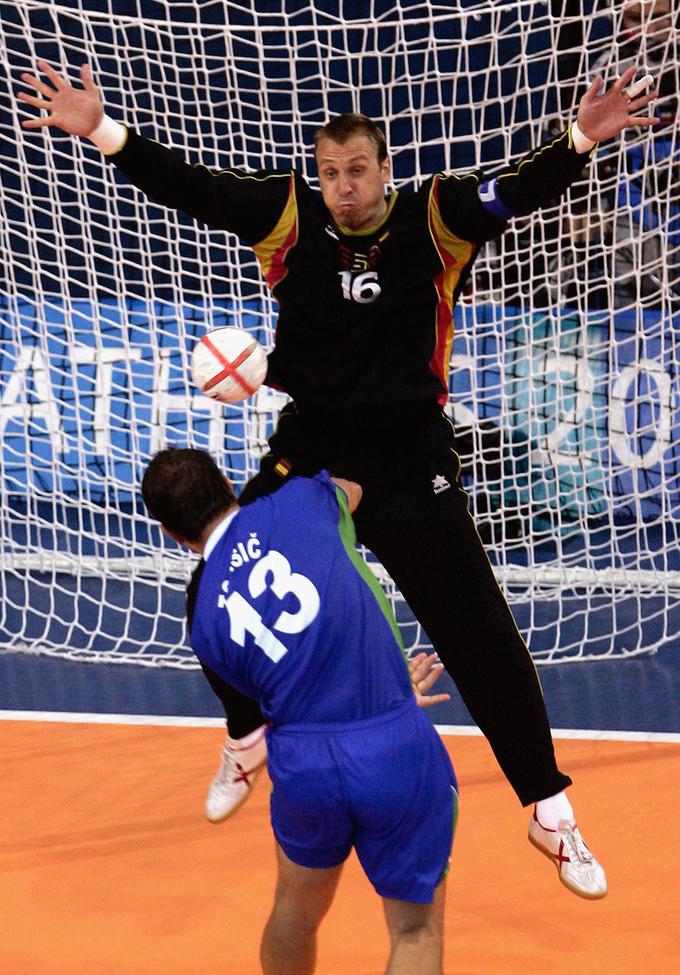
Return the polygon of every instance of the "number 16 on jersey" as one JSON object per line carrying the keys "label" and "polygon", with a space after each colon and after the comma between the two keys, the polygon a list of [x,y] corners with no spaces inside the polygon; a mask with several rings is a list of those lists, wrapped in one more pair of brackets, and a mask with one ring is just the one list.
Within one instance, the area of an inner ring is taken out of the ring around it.
{"label": "number 16 on jersey", "polygon": [[381,292],[377,271],[364,271],[354,276],[350,270],[339,271],[343,293],[343,297],[347,300],[363,304],[371,303],[377,299]]}

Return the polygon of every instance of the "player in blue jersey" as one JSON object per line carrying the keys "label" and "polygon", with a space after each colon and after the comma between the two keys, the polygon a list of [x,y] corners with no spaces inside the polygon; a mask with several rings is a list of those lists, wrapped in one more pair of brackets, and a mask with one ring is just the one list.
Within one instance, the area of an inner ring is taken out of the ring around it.
{"label": "player in blue jersey", "polygon": [[146,506],[168,534],[204,557],[192,612],[191,641],[195,653],[208,668],[258,702],[267,723],[272,825],[276,839],[279,871],[274,907],[262,937],[261,956],[264,975],[306,975],[314,971],[317,927],[330,906],[344,861],[353,847],[384,905],[392,946],[387,973],[438,975],[442,972],[442,934],[445,879],[457,811],[457,783],[448,755],[434,728],[417,705],[394,616],[376,578],[357,552],[351,512],[362,498],[360,485],[321,472],[311,478],[293,477],[278,491],[239,508],[231,487],[207,453],[191,449],[169,449],[155,455],[143,476],[142,491]]}

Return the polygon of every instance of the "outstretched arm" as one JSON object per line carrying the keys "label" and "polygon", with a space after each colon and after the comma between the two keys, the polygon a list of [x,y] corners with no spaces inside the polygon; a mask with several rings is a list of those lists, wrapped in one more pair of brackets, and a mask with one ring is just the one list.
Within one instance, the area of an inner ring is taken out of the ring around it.
{"label": "outstretched arm", "polygon": [[88,138],[143,192],[165,206],[180,210],[213,227],[233,232],[246,244],[254,245],[264,240],[276,226],[293,191],[293,174],[289,170],[252,173],[237,169],[214,171],[202,165],[190,165],[179,153],[152,140],[146,139],[105,115],[101,91],[93,80],[91,68],[85,63],[80,70],[81,88],[74,87],[66,78],[45,61],[39,61],[38,66],[47,81],[28,73],[22,74],[22,81],[35,90],[35,95],[22,92],[17,97],[24,103],[48,113],[41,117],[25,120],[22,124],[26,130],[55,127],[72,135]]}
{"label": "outstretched arm", "polygon": [[580,173],[596,143],[618,135],[627,128],[638,125],[651,126],[659,122],[655,115],[639,114],[658,94],[657,90],[631,99],[627,91],[636,71],[633,65],[604,93],[602,78],[597,78],[580,100],[576,123],[559,138],[535,151],[499,175],[497,183],[499,196],[508,211],[508,216],[526,215],[561,195]]}
{"label": "outstretched arm", "polygon": [[497,176],[485,180],[483,174],[470,174],[462,179],[458,177],[438,178],[439,203],[445,223],[461,239],[479,242],[501,235],[510,218],[527,215],[559,198],[581,174],[596,143],[614,137],[633,125],[653,126],[659,121],[655,116],[646,114],[644,110],[659,93],[655,90],[643,95],[631,84],[636,69],[632,66],[604,93],[602,78],[597,78],[580,100],[576,122],[559,135],[503,169]]}

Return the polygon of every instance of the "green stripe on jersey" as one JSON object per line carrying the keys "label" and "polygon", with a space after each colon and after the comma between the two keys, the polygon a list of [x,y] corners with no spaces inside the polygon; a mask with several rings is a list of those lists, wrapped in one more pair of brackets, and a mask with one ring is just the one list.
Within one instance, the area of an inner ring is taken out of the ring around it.
{"label": "green stripe on jersey", "polygon": [[336,494],[340,510],[340,516],[338,526],[340,536],[346,551],[354,566],[371,590],[390,626],[406,662],[407,659],[398,625],[392,609],[378,580],[372,571],[356,549],[356,534],[354,524],[348,506],[346,493],[336,485]]}
{"label": "green stripe on jersey", "polygon": [[[452,843],[455,838],[459,812],[459,798],[458,793],[455,788],[451,785],[453,803],[452,832]],[[439,884],[448,876],[450,868],[450,856],[447,864],[439,880]]]}

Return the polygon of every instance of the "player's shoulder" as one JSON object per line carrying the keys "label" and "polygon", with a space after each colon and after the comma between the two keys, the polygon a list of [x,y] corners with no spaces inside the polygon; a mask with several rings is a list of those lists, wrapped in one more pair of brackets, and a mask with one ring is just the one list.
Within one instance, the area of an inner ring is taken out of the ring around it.
{"label": "player's shoulder", "polygon": [[238,166],[216,167],[210,167],[201,162],[194,168],[206,170],[216,177],[227,177],[232,179],[264,184],[290,181],[295,175],[295,171],[290,168],[269,168],[253,169]]}
{"label": "player's shoulder", "polygon": [[328,471],[322,470],[311,476],[291,476],[283,486],[271,496],[273,507],[272,516],[275,521],[280,515],[287,523],[300,525],[319,526],[323,521],[336,526],[340,513],[342,493],[340,488],[335,485]]}
{"label": "player's shoulder", "polygon": [[258,498],[241,508],[215,549],[217,556],[215,561],[238,567],[251,556],[255,558],[258,552],[266,552],[272,547],[285,552],[291,545],[303,544],[315,548],[320,537],[326,537],[329,530],[337,527],[340,517],[340,505],[335,486],[327,472],[323,471],[313,476],[291,476],[276,491]]}
{"label": "player's shoulder", "polygon": [[423,205],[428,206],[434,197],[444,196],[448,198],[455,196],[462,196],[472,193],[476,193],[481,182],[484,177],[482,171],[470,170],[461,172],[457,171],[439,171],[429,176],[415,188],[410,190],[400,190],[401,206],[402,210]]}
{"label": "player's shoulder", "polygon": [[307,177],[296,169],[292,171],[293,175],[293,181],[292,185],[296,196],[298,205],[302,207],[305,212],[321,214],[323,220],[327,220],[328,214],[324,204],[322,195],[319,189],[311,185]]}
{"label": "player's shoulder", "polygon": [[412,223],[418,224],[426,219],[428,204],[431,194],[433,175],[417,185],[400,186],[398,190],[394,192],[394,203],[389,214],[388,223],[392,226],[398,225],[410,227]]}
{"label": "player's shoulder", "polygon": [[327,470],[321,470],[315,474],[308,476],[291,474],[276,490],[258,497],[241,508],[237,520],[241,528],[268,518],[275,519],[285,510],[287,519],[302,520],[314,515],[321,499],[334,501],[337,508],[336,486]]}
{"label": "player's shoulder", "polygon": [[311,476],[292,475],[284,486],[276,494],[290,502],[297,503],[298,499],[309,498],[310,502],[315,497],[336,498],[337,489],[328,471],[323,469]]}
{"label": "player's shoulder", "polygon": [[427,199],[431,190],[434,175],[430,175],[420,182],[403,187],[399,187],[397,194],[397,198],[394,209],[404,209],[412,206],[422,200]]}
{"label": "player's shoulder", "polygon": [[481,209],[482,205],[480,194],[484,185],[485,176],[480,170],[470,170],[466,171],[443,171],[435,174],[431,186],[430,205],[438,210],[449,219],[453,219],[462,212],[476,213]]}
{"label": "player's shoulder", "polygon": [[433,176],[433,186],[438,189],[444,189],[448,191],[461,192],[476,191],[481,182],[485,179],[484,173],[480,170],[466,170],[462,171],[452,170],[450,171],[440,171]]}

